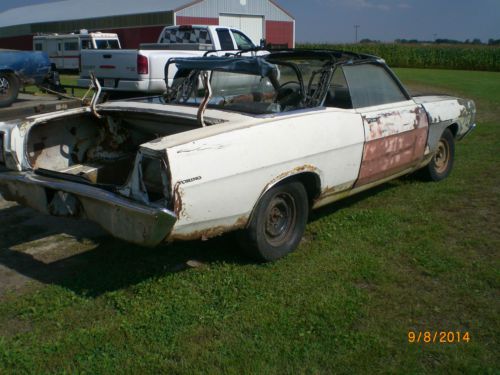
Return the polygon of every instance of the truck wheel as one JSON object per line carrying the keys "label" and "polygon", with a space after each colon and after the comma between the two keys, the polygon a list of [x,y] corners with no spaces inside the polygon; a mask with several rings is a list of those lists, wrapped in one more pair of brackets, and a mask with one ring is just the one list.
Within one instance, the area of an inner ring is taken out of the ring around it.
{"label": "truck wheel", "polygon": [[6,107],[11,105],[16,99],[18,95],[19,89],[20,84],[17,78],[14,74],[8,73],[0,73],[0,107]]}
{"label": "truck wheel", "polygon": [[276,186],[270,189],[260,200],[257,205],[252,218],[248,227],[242,238],[245,242],[243,244],[251,256],[260,261],[272,261],[283,257],[294,250],[299,244],[302,238],[306,226],[309,210],[307,193],[303,185],[298,182],[290,182],[285,184]]}
{"label": "truck wheel", "polygon": [[427,180],[436,181],[441,181],[449,175],[452,169],[454,162],[454,156],[455,146],[453,134],[449,129],[445,129],[438,142],[438,147],[436,152],[430,163],[423,169],[424,176]]}

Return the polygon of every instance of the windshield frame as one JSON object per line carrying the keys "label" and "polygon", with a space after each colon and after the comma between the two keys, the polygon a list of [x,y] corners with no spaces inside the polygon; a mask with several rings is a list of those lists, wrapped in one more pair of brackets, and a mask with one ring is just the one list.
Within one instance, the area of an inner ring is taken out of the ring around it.
{"label": "windshield frame", "polygon": [[[224,56],[205,56],[201,58],[170,58],[165,67],[165,77],[168,77],[169,70],[174,63],[178,69],[174,77],[174,81],[178,78],[186,77],[190,75],[199,77],[201,73],[205,71],[214,72],[218,71],[222,72],[259,75],[268,78],[276,92],[275,97],[278,101],[278,90],[283,87],[286,83],[295,82],[294,79],[280,84],[279,74],[270,74],[274,71],[280,72],[279,66],[291,68],[297,78],[298,87],[293,88],[295,97],[293,103],[288,102],[277,109],[270,112],[257,112],[243,108],[232,109],[205,103],[205,107],[240,112],[246,114],[257,114],[282,113],[309,108],[316,108],[324,106],[334,72],[339,66],[371,62],[385,65],[385,62],[376,56],[333,50],[281,50],[264,55],[247,57],[242,56],[242,51]],[[188,101],[184,95],[185,100],[179,101],[179,96],[172,93],[180,87],[169,86],[168,78],[165,78],[167,89],[164,95],[165,103],[195,106],[206,100],[199,96],[199,100]],[[196,86],[193,80],[189,95],[193,94],[195,86],[199,89],[201,85],[199,80]],[[317,61],[309,66],[299,63],[306,60]],[[304,73],[309,76],[306,83]],[[300,96],[300,100],[296,100],[298,95]]]}
{"label": "windshield frame", "polygon": [[[164,95],[165,103],[193,106],[199,105],[203,100],[203,95],[193,96],[195,90],[201,87],[199,77],[205,71],[210,72],[210,84],[212,84],[213,72],[232,73],[244,75],[251,75],[262,78],[268,78],[275,92],[273,96],[274,101],[282,84],[279,81],[279,66],[288,67],[292,70],[296,77],[296,81],[300,83],[298,92],[300,97],[299,104],[293,109],[300,109],[304,108],[305,88],[303,77],[299,68],[295,64],[284,61],[271,62],[264,57],[236,57],[224,58],[216,57],[211,59],[214,63],[212,69],[203,69],[210,65],[209,59],[205,65],[198,59],[194,60],[179,58],[173,58],[168,61],[165,68],[165,76],[168,77],[168,73],[174,63],[178,69],[171,86],[167,84],[167,90]],[[255,108],[231,108],[227,106],[224,99],[224,105],[220,106],[212,103],[205,105],[209,108],[234,111],[249,114],[267,114],[287,112],[279,107],[275,107],[269,106],[270,109],[266,111],[255,110]],[[185,78],[179,85],[175,86],[175,80]],[[191,69],[184,69],[185,65]],[[271,110],[276,108],[280,110]]]}

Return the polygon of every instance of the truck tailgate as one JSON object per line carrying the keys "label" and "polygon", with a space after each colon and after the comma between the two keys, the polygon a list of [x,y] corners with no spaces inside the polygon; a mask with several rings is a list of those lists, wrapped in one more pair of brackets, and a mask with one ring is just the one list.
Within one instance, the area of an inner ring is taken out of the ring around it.
{"label": "truck tailgate", "polygon": [[[93,71],[97,77],[103,80],[106,79],[113,79],[117,78],[131,80],[135,80],[139,79],[139,75],[137,73],[137,50],[130,49],[130,50],[120,49],[122,50],[83,50],[81,56],[81,78],[89,78],[89,72]],[[106,82],[102,81],[102,84],[107,87]]]}
{"label": "truck tailgate", "polygon": [[[179,57],[202,57],[206,51],[190,50],[168,50],[164,51],[144,51],[144,53],[149,59],[149,73],[151,79],[165,80],[165,67],[167,63],[170,58]],[[172,80],[177,70],[174,65],[169,72],[169,80]]]}

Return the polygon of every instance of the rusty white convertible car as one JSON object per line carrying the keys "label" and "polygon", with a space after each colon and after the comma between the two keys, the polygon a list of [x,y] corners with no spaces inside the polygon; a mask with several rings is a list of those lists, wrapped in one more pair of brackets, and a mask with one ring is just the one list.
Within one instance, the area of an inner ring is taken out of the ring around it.
{"label": "rusty white convertible car", "polygon": [[431,180],[438,181],[449,175],[453,165],[455,144],[474,128],[475,106],[472,101],[446,96],[425,96],[411,97],[383,60],[373,56],[337,51],[295,51],[274,52],[264,56],[236,56],[171,59],[165,69],[178,69],[172,84],[163,96],[96,104],[95,96],[91,106],[34,116],[18,121],[0,123],[0,191],[3,197],[52,215],[83,217],[95,221],[116,238],[152,247],[163,241],[205,239],[235,230],[241,230],[244,245],[258,258],[267,261],[277,259],[296,249],[304,232],[309,211],[419,169]]}

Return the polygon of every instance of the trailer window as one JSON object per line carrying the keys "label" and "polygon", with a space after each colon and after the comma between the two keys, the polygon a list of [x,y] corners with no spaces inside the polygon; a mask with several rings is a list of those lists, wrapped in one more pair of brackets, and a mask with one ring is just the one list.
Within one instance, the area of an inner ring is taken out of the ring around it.
{"label": "trailer window", "polygon": [[81,49],[92,49],[92,45],[90,40],[82,40],[81,43]]}
{"label": "trailer window", "polygon": [[74,51],[78,50],[78,42],[76,41],[72,42],[65,42],[64,45],[64,50],[67,51]]}
{"label": "trailer window", "polygon": [[41,43],[35,43],[35,51],[42,51],[43,49],[43,47]]}
{"label": "trailer window", "polygon": [[118,40],[114,39],[102,39],[100,40],[95,40],[96,48],[99,49],[118,49],[120,48],[118,42]]}

